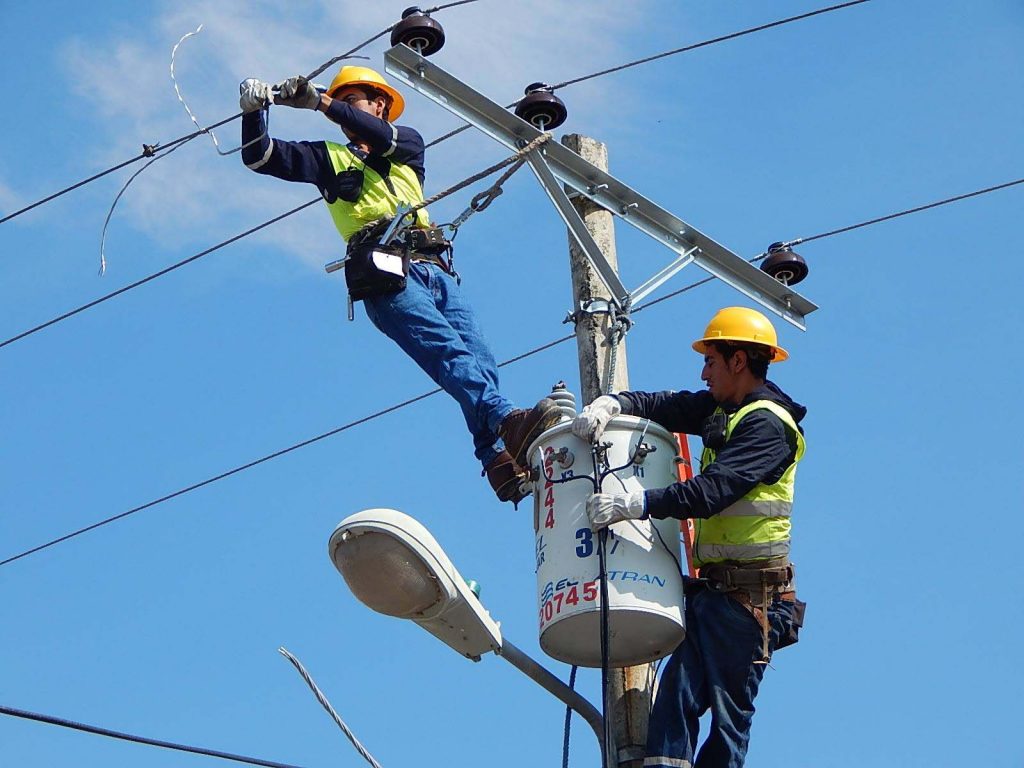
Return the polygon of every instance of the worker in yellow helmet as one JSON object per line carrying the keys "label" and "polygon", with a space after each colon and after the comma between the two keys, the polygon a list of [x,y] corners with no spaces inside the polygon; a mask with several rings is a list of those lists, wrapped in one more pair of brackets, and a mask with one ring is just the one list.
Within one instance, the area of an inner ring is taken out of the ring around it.
{"label": "worker in yellow helmet", "polygon": [[[649,418],[676,432],[702,436],[701,474],[665,488],[627,493],[596,493],[588,499],[587,512],[594,530],[628,520],[671,517],[694,520],[693,564],[699,568],[699,578],[686,580],[686,637],[667,662],[650,718],[645,766],[742,767],[747,749],[755,696],[772,651],[795,642],[803,620],[804,604],[796,599],[793,568],[790,559],[790,522],[797,465],[805,452],[801,420],[807,411],[767,378],[768,365],[788,359],[769,320],[761,313],[741,306],[721,309],[692,347],[705,359],[701,377],[708,389],[700,392],[623,392],[598,398],[574,420],[572,431],[583,439],[598,440],[609,421],[620,413]],[[711,709],[711,733],[697,752],[699,717]]]}
{"label": "worker in yellow helmet", "polygon": [[[289,181],[311,183],[319,189],[340,235],[347,243],[346,279],[352,300],[361,300],[372,323],[389,337],[459,404],[474,441],[475,452],[499,500],[517,503],[529,492],[523,467],[527,446],[561,416],[557,405],[547,397],[530,409],[518,409],[500,392],[496,362],[478,326],[474,312],[462,296],[451,262],[451,247],[440,229],[432,227],[425,207],[387,243],[380,241],[400,204],[415,205],[424,201],[425,147],[421,135],[412,128],[394,123],[404,111],[404,97],[377,72],[363,66],[343,66],[328,88],[322,90],[298,76],[273,86],[253,78],[241,82],[243,161],[253,171]],[[340,128],[348,141],[286,141],[268,136],[265,115],[271,104],[318,111]]]}

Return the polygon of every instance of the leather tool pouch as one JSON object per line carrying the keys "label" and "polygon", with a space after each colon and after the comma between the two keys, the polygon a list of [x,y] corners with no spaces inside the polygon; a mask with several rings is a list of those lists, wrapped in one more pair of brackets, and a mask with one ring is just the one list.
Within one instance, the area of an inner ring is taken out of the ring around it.
{"label": "leather tool pouch", "polygon": [[777,641],[776,650],[798,643],[799,638],[799,630],[803,627],[806,606],[805,602],[794,598],[793,616],[793,620],[787,632],[781,635]]}
{"label": "leather tool pouch", "polygon": [[407,233],[407,243],[410,250],[430,252],[442,250],[450,245],[449,241],[444,237],[443,229],[435,227],[425,229],[421,228],[410,229]]}
{"label": "leather tool pouch", "polygon": [[359,301],[366,298],[396,293],[405,290],[409,266],[409,257],[406,248],[398,246],[386,246],[370,241],[364,241],[349,247],[348,258],[345,263],[345,276],[349,294],[352,301]]}

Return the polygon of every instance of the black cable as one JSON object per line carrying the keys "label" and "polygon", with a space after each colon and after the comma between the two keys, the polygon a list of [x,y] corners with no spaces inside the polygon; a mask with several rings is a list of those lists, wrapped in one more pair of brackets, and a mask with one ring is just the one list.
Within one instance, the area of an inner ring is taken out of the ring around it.
{"label": "black cable", "polygon": [[[852,0],[852,1],[779,20],[667,51],[604,70],[574,78],[548,87],[551,92],[575,84],[663,58],[698,49],[751,34],[866,2],[869,0]],[[426,145],[426,149],[446,140],[470,128],[470,124],[464,124]],[[515,107],[518,102],[506,105],[507,110]]]}
{"label": "black cable", "polygon": [[1024,178],[994,186],[949,198],[862,222],[804,238],[799,238],[787,244],[795,245],[829,237],[911,214],[996,191],[1024,183]]}
{"label": "black cable", "polygon": [[154,157],[156,151],[169,149],[234,120],[242,116],[242,112],[176,139],[166,144],[143,145],[144,149],[140,154],[132,158],[76,183],[31,204],[0,219],[1,224],[80,187],[147,157]]}
{"label": "black cable", "polygon": [[122,740],[140,744],[223,759],[268,768],[299,768],[298,766],[197,747],[143,737],[42,714],[25,711],[0,705],[0,714],[6,715]]}
{"label": "black cable", "polygon": [[[156,150],[168,149],[242,117],[243,113],[240,112],[232,116],[164,144],[143,145],[143,151],[138,155],[92,176],[88,177],[0,219],[1,224],[80,187],[99,179],[144,158],[153,157]],[[310,80],[332,65],[344,59],[393,30],[396,25],[391,25],[347,53],[333,58],[307,76]],[[456,1],[426,9],[423,13],[428,14],[479,0],[458,0]]]}
{"label": "black cable", "polygon": [[851,1],[798,15],[728,34],[633,61],[619,66],[569,80],[549,87],[553,91],[564,87],[659,59],[726,41],[823,14],[868,2],[868,0],[851,0]]}
{"label": "black cable", "polygon": [[167,267],[157,272],[78,307],[48,321],[0,342],[0,349],[15,342],[109,300],[128,291],[147,283],[182,267],[241,239],[319,202],[322,198],[318,197],[287,212],[262,223],[218,244]]}
{"label": "black cable", "polygon": [[[442,390],[437,388],[403,402],[256,460],[133,509],[81,529],[10,557],[0,562],[0,567],[64,541],[225,478],[336,434],[436,394]],[[318,198],[295,209],[199,254],[84,306],[1,343],[1,347],[35,332],[161,275],[242,237],[319,201]],[[824,238],[883,221],[1024,183],[1024,179],[1009,182],[875,219],[794,241],[793,244]],[[632,308],[633,315],[715,280],[712,275],[663,296]],[[509,365],[575,338],[574,332],[500,363],[499,368]],[[764,253],[749,260],[753,262],[764,258]]]}
{"label": "black cable", "polygon": [[[569,763],[570,739],[571,729],[572,707],[567,704],[564,723],[563,738],[563,747],[562,768],[569,768]],[[568,684],[569,690],[575,690],[575,682],[578,669],[578,665],[572,665]]]}
{"label": "black cable", "polygon": [[[316,203],[322,199],[318,197],[298,207],[265,222],[230,239],[124,287],[5,340],[0,343],[1,348],[55,324],[181,267]],[[811,236],[788,241],[788,245],[796,245],[822,239],[923,211],[1023,184],[1022,178],[901,211]],[[708,278],[633,309],[634,313],[678,295],[690,289],[711,281],[714,277]],[[753,262],[762,259],[768,254],[762,254],[749,260]],[[551,345],[561,343],[571,336],[558,340]]]}
{"label": "black cable", "polygon": [[[0,567],[64,541],[207,485],[334,435],[440,392],[438,388],[335,429],[258,459],[201,482],[25,551],[0,561]],[[211,248],[110,294],[0,343],[0,348],[173,270],[317,202],[321,198],[317,198]],[[872,224],[1024,183],[1024,178],[1005,183],[886,216],[794,241],[793,244],[820,239]],[[635,314],[714,280],[712,275],[659,298],[637,306],[631,311]],[[575,338],[574,332],[501,363],[498,367],[504,367]],[[756,261],[765,257],[761,254],[749,261]]]}

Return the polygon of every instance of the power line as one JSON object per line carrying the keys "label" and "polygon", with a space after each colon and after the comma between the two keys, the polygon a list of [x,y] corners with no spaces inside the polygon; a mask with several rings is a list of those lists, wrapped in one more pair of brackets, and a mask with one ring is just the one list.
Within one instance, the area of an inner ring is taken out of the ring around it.
{"label": "power line", "polygon": [[[658,59],[710,45],[866,2],[869,0],[854,0],[850,2],[825,8],[714,38],[631,62],[609,69],[586,75],[552,86],[552,90],[563,87]],[[226,242],[208,251],[190,258],[135,283],[68,312],[0,343],[1,348],[116,296],[173,270],[227,244]],[[310,80],[331,65],[353,54],[393,29],[392,25],[349,51],[326,62],[308,76]],[[53,198],[148,155],[144,154],[100,174],[6,217],[0,223]],[[193,138],[240,116],[240,114],[176,140],[160,148],[166,149]],[[429,142],[424,148],[435,146],[471,127],[466,124]],[[458,1],[426,9],[426,14],[479,0],[456,0]],[[277,217],[251,230],[253,232],[290,215],[300,208]],[[506,107],[515,107],[515,101]]]}
{"label": "power line", "polygon": [[[824,8],[757,26],[649,56],[607,69],[574,78],[548,87],[552,91],[575,84],[663,58],[687,52],[780,26],[867,2],[869,0],[855,0]],[[465,124],[425,145],[428,148],[463,132],[472,126]],[[513,102],[505,106],[511,108],[516,107],[517,102]]]}
{"label": "power line", "polygon": [[78,314],[176,270],[285,218],[313,205],[322,199],[318,197],[287,212],[262,223],[211,247],[134,282],[16,335],[0,343],[1,348]]}
{"label": "power line", "polygon": [[207,127],[178,138],[166,144],[144,145],[140,154],[87,178],[73,184],[61,190],[31,204],[0,219],[1,224],[80,187],[99,179],[142,159],[154,157],[158,151],[166,150],[188,141],[200,135],[234,120],[241,116],[241,112]]}
{"label": "power line", "polygon": [[959,195],[880,217],[871,219],[858,223],[811,236],[797,239],[789,242],[788,245],[795,245],[829,237],[854,230],[916,213],[1011,187],[1024,183],[1023,178]]}
{"label": "power line", "polygon": [[[428,391],[336,428],[307,439],[161,497],[64,535],[0,561],[1,567],[91,531],[105,526],[188,493],[318,442],[428,398],[441,392],[441,387]],[[497,367],[502,368],[574,339],[576,333],[571,333],[501,362]],[[714,279],[709,277],[673,292],[670,297],[675,297]],[[634,314],[665,300],[668,296],[634,307]]]}
{"label": "power line", "polygon": [[[152,501],[52,540],[0,561],[1,567],[60,543],[208,485],[264,463],[430,397],[442,391],[439,387],[324,433],[318,435]],[[903,216],[1015,186],[1024,183],[1024,177],[1017,180],[989,187],[844,227],[790,241],[789,246],[822,239]],[[712,275],[659,298],[640,305],[632,310],[634,314],[678,296],[714,280]],[[498,367],[505,367],[575,338],[574,332],[500,363]],[[282,218],[316,202],[319,198],[277,218]],[[755,262],[763,259],[766,254],[761,254],[749,260]],[[221,246],[245,236],[244,232]],[[1,347],[20,337],[1,343]]]}
{"label": "power line", "polygon": [[[145,158],[154,158],[158,151],[170,149],[242,117],[241,112],[164,144],[159,143],[150,145],[144,144],[142,152],[138,155],[73,184],[10,214],[0,218],[1,224],[72,191]],[[310,80],[321,73],[330,66],[350,56],[394,29],[397,25],[393,24],[360,44],[351,50],[329,60],[316,69],[308,76]],[[422,13],[429,14],[457,6],[479,1],[477,0],[458,0],[456,1],[426,9]]]}
{"label": "power line", "polygon": [[840,4],[831,6],[746,29],[643,58],[618,66],[572,79],[550,86],[552,91],[557,89],[663,58],[705,47],[776,27],[868,2],[870,0],[854,0]]}
{"label": "power line", "polygon": [[[218,244],[137,281],[0,342],[1,348],[40,331],[164,275],[298,212],[318,202],[322,199],[318,197],[293,209]],[[814,235],[787,241],[787,245],[791,246],[822,239],[920,212],[1024,184],[1024,178],[1022,178],[958,195]]]}
{"label": "power line", "polygon": [[140,744],[206,756],[268,768],[299,768],[299,766],[197,747],[134,735],[51,716],[8,707],[0,705],[0,714],[39,722]]}

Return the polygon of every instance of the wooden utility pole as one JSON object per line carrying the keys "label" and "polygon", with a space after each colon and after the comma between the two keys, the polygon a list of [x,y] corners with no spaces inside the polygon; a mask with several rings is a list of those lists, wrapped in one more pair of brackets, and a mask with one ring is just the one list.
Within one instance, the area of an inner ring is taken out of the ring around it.
{"label": "wooden utility pole", "polygon": [[[650,706],[653,665],[646,664],[636,667],[610,670],[611,715],[618,755],[613,756],[612,762],[629,768],[642,768]],[[578,314],[576,326],[582,405],[588,404],[606,392],[607,370],[612,359],[607,337],[610,317],[606,314]],[[573,291],[573,310],[579,312],[580,302],[608,298],[608,291],[573,238],[569,236],[569,252]],[[617,270],[613,215],[584,197],[577,196],[573,200],[574,206],[584,221],[588,230],[613,269]],[[608,171],[607,147],[603,144],[585,136],[572,134],[561,138],[564,145],[601,170]],[[611,380],[610,392],[629,389],[624,340],[620,340],[616,351],[614,375]]]}

